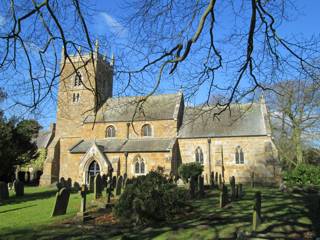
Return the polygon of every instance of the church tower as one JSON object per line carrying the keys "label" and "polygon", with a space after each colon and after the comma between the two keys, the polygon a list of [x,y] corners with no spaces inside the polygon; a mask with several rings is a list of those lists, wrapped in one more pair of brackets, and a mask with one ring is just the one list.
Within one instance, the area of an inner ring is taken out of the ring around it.
{"label": "church tower", "polygon": [[67,58],[65,61],[62,54],[61,67],[61,74],[59,86],[57,108],[57,120],[56,127],[57,131],[56,135],[61,137],[65,136],[78,137],[80,133],[81,126],[85,117],[97,111],[102,104],[107,100],[105,99],[112,97],[113,81],[113,60],[107,63],[106,58],[99,54],[99,49],[98,42],[96,42],[94,53],[81,54],[81,50],[79,48],[80,53],[70,57],[71,61]]}

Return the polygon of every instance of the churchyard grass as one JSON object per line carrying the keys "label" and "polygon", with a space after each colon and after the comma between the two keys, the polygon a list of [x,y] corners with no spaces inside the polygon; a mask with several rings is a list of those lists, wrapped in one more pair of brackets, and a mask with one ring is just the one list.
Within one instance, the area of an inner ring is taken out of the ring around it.
{"label": "churchyard grass", "polygon": [[[261,190],[262,198],[261,216],[263,221],[257,230],[257,236],[266,239],[276,238],[306,239],[313,232],[320,236],[320,228],[318,214],[312,208],[314,204],[309,196],[299,193],[281,193],[278,189],[262,187],[253,188],[244,185],[245,194],[241,200],[237,200],[229,204],[224,208],[219,208],[219,190],[206,191],[206,196],[201,199],[192,200],[191,204],[192,208],[174,220],[149,226],[129,227],[118,224],[108,225],[97,225],[93,227],[64,226],[58,222],[75,214],[79,210],[80,198],[79,194],[71,194],[67,215],[55,218],[50,218],[55,191],[51,193],[51,189],[39,188],[32,194],[44,192],[46,197],[23,202],[14,202],[0,207],[0,239],[17,239],[23,237],[23,239],[143,239],[216,239],[226,238],[233,239],[237,231],[242,231],[249,234],[252,229],[252,217],[254,193]],[[32,189],[26,188],[26,198]],[[89,199],[93,197],[91,193]]]}

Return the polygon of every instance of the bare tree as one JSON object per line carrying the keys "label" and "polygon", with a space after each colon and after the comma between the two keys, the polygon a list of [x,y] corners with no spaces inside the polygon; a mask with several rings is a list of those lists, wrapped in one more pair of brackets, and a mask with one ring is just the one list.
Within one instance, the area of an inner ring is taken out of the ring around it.
{"label": "bare tree", "polygon": [[287,165],[292,166],[305,162],[305,159],[303,153],[304,148],[311,145],[316,141],[318,141],[320,134],[320,126],[319,122],[320,118],[320,98],[319,85],[315,82],[309,79],[301,79],[297,80],[283,81],[274,86],[273,86],[279,94],[270,94],[268,98],[269,104],[271,110],[272,122],[274,134],[278,148],[280,157]]}

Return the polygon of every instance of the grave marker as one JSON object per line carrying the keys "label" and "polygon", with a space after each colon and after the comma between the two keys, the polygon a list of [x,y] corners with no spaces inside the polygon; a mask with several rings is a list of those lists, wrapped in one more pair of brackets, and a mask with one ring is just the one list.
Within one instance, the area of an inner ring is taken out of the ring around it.
{"label": "grave marker", "polygon": [[66,214],[68,204],[70,195],[70,192],[66,189],[68,188],[63,187],[62,189],[57,192],[56,196],[55,203],[52,213],[52,217],[55,216],[62,215]]}

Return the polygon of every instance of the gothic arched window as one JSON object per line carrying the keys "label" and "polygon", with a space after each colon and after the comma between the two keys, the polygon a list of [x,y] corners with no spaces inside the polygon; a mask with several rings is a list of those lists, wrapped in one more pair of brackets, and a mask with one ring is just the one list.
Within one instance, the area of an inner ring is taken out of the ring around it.
{"label": "gothic arched window", "polygon": [[115,130],[114,126],[108,126],[106,130],[106,137],[115,137],[116,133],[115,135]]}
{"label": "gothic arched window", "polygon": [[195,152],[195,158],[196,162],[200,163],[201,164],[205,163],[204,162],[203,157],[203,153],[201,148],[199,147],[198,146]]}
{"label": "gothic arched window", "polygon": [[141,155],[139,155],[135,157],[134,162],[134,174],[138,175],[142,175],[146,173],[146,167],[144,161],[140,156]]}
{"label": "gothic arched window", "polygon": [[239,145],[236,149],[235,154],[235,160],[236,164],[244,164],[244,154],[242,149]]}
{"label": "gothic arched window", "polygon": [[75,74],[74,81],[74,86],[81,86],[82,84],[82,76],[80,72],[78,72]]}
{"label": "gothic arched window", "polygon": [[90,165],[89,164],[88,173],[88,177],[87,181],[89,182],[90,177],[93,176],[94,176],[100,173],[100,169],[99,165],[96,161],[92,161]]}
{"label": "gothic arched window", "polygon": [[150,124],[146,124],[142,126],[141,133],[142,136],[152,136],[152,129]]}

